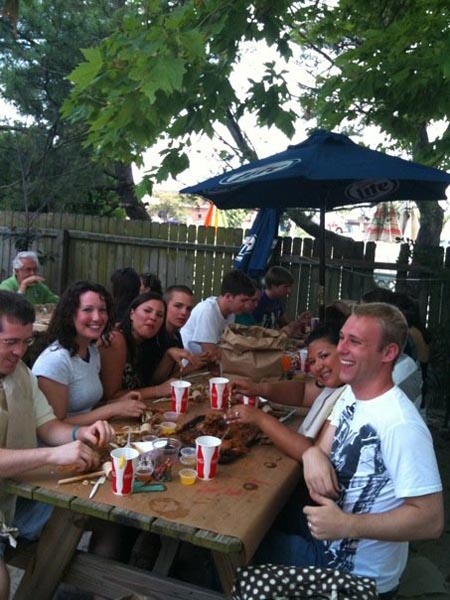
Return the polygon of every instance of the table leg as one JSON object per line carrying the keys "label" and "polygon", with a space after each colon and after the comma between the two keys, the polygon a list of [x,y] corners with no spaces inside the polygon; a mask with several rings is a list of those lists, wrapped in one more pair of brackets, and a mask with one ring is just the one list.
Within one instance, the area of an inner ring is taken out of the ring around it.
{"label": "table leg", "polygon": [[167,576],[172,565],[180,545],[180,540],[163,536],[161,536],[161,547],[157,559],[153,568],[152,572],[162,576]]}
{"label": "table leg", "polygon": [[236,572],[236,570],[239,566],[243,566],[244,562],[243,557],[241,553],[223,553],[215,551],[212,551],[214,561],[225,595],[230,596]]}
{"label": "table leg", "polygon": [[50,600],[53,596],[62,577],[73,556],[86,524],[88,517],[73,514],[68,509],[55,508],[49,521],[43,531],[35,553],[28,563],[25,573],[14,596],[15,600]]}

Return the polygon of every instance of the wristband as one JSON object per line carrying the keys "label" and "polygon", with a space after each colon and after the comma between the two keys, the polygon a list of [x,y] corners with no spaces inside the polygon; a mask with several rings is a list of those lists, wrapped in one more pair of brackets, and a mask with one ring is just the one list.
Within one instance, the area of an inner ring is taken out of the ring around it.
{"label": "wristband", "polygon": [[77,441],[77,437],[76,436],[78,431],[80,427],[80,426],[77,425],[73,427],[71,433],[71,437],[73,441]]}

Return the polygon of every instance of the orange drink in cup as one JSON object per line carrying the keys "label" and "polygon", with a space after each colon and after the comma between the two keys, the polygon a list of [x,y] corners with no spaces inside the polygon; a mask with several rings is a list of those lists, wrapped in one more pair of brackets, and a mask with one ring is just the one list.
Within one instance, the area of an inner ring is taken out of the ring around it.
{"label": "orange drink in cup", "polygon": [[227,404],[229,396],[229,379],[222,377],[214,377],[209,380],[210,404],[211,408],[215,410],[224,410],[227,408]]}
{"label": "orange drink in cup", "polygon": [[171,411],[175,412],[179,414],[184,414],[187,410],[189,390],[191,383],[187,381],[181,380],[176,380],[171,382]]}
{"label": "orange drink in cup", "polygon": [[184,485],[192,485],[194,484],[197,477],[197,474],[195,470],[188,468],[187,469],[183,469],[179,471],[179,475],[181,483]]}
{"label": "orange drink in cup", "polygon": [[221,439],[214,436],[201,436],[195,439],[196,445],[196,456],[197,460],[196,465],[197,477],[202,480],[210,480],[214,478],[216,474],[218,460],[219,458],[219,452],[221,443]]}

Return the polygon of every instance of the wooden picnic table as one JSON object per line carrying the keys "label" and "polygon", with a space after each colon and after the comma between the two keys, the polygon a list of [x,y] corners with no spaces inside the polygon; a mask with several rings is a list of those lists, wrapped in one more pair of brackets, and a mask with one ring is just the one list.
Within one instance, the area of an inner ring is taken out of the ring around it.
{"label": "wooden picnic table", "polygon": [[[8,491],[17,495],[54,505],[55,511],[39,542],[37,558],[29,565],[15,598],[34,598],[38,600],[50,598],[74,559],[78,543],[90,516],[161,535],[162,546],[152,573],[166,578],[176,555],[180,543],[184,541],[211,551],[225,594],[230,593],[236,568],[249,562],[262,539],[302,475],[299,464],[286,456],[272,445],[255,445],[248,454],[229,464],[220,464],[215,480],[209,481],[198,481],[192,486],[182,486],[177,474],[182,465],[174,465],[172,482],[166,482],[166,492],[137,493],[125,497],[113,495],[110,481],[101,486],[93,499],[87,498],[92,487],[81,482],[59,486],[57,480],[72,474],[54,468],[38,469],[7,482]],[[148,571],[137,574],[136,568],[120,565],[121,577],[112,584],[102,580],[99,573],[105,569],[95,564],[93,568],[99,579],[98,593],[118,597],[117,590],[121,589],[125,593],[141,593]],[[208,406],[191,406],[184,419],[189,419],[208,410]],[[89,571],[88,557],[84,556],[84,569]],[[158,406],[168,409],[169,402]],[[290,424],[297,427],[299,419]],[[86,571],[84,581],[90,580]]]}

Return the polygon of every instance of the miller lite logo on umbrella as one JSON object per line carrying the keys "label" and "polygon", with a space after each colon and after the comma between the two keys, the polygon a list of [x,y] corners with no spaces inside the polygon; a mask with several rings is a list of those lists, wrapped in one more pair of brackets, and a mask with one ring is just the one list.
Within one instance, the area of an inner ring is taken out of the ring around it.
{"label": "miller lite logo on umbrella", "polygon": [[401,200],[428,201],[446,199],[446,188],[450,183],[450,175],[444,171],[406,160],[356,144],[347,136],[318,129],[303,142],[290,146],[284,151],[221,174],[190,187],[182,189],[181,193],[201,195],[211,200],[221,209],[244,208],[276,209],[280,211],[290,207],[320,210],[319,269],[319,300],[322,307],[325,297],[325,212],[339,207],[364,203],[377,203],[381,201]]}
{"label": "miller lite logo on umbrella", "polygon": [[345,194],[351,203],[360,203],[364,202],[375,203],[383,200],[387,196],[392,194],[399,186],[398,181],[387,180],[375,181],[368,180],[370,181],[359,181],[352,184],[345,190]]}

